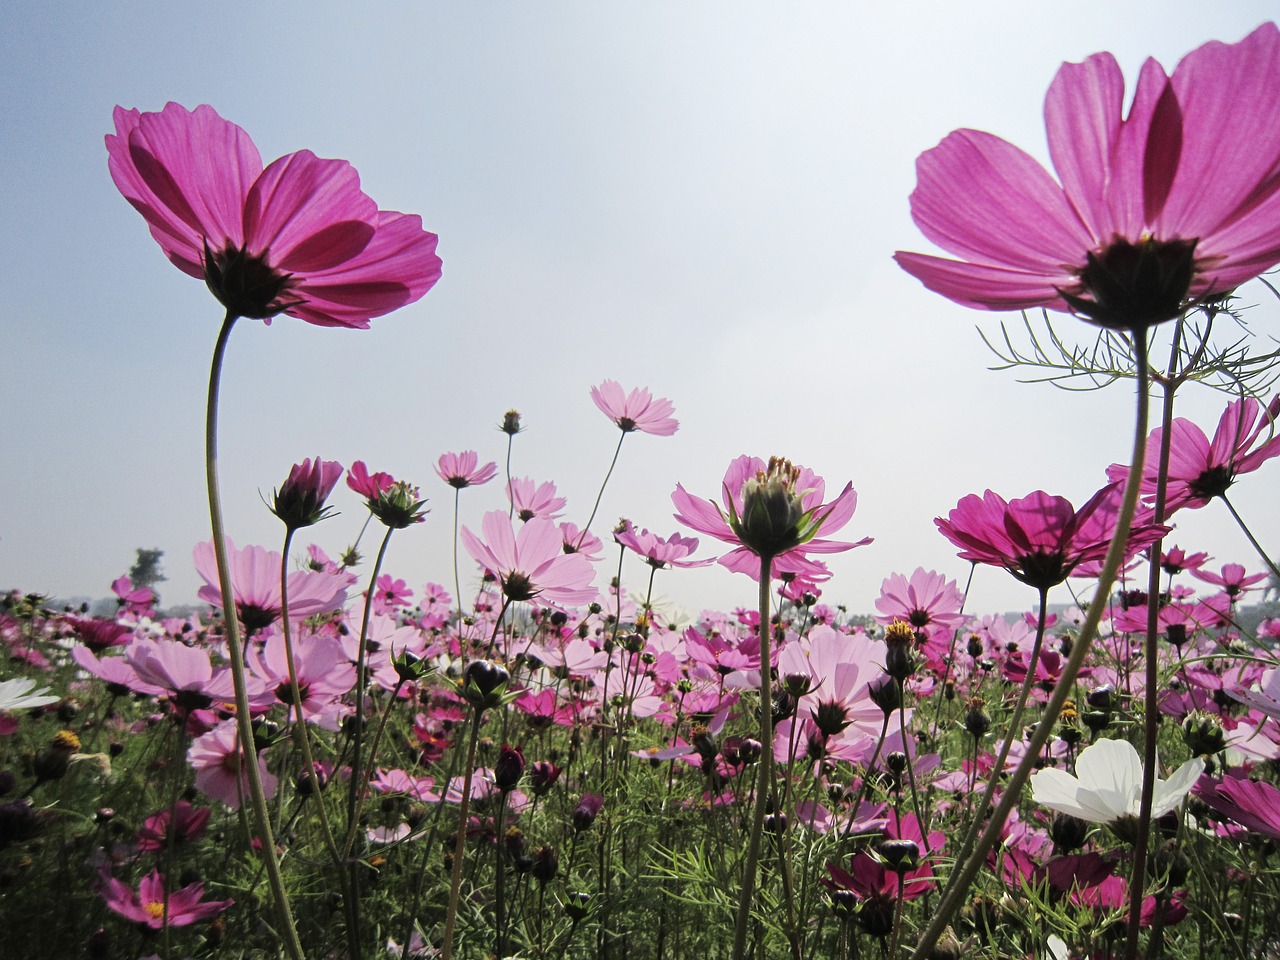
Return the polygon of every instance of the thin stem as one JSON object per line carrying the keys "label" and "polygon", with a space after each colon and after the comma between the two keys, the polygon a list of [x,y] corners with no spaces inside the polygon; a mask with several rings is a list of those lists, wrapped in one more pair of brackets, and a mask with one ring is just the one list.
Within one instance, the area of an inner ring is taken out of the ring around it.
{"label": "thin stem", "polygon": [[603,494],[618,460],[622,444],[628,432],[623,429],[605,478],[597,495],[591,514],[582,530],[575,547],[580,547],[588,532],[598,510]]}
{"label": "thin stem", "polygon": [[1221,494],[1221,498],[1231,514],[1245,535],[1273,576],[1280,579],[1280,567],[1271,559],[1251,532],[1225,494]]}
{"label": "thin stem", "polygon": [[1138,502],[1142,478],[1149,411],[1149,374],[1145,330],[1134,336],[1137,396],[1133,453],[1114,533],[1099,576],[1097,590],[1070,656],[1028,745],[1023,759],[1011,777],[1001,801],[971,855],[960,869],[959,877],[918,941],[912,960],[924,960],[930,953],[957,910],[1000,833],[1009,814],[1017,803],[1065,702],[1070,696],[1109,601],[1110,591],[1127,550],[1128,535]]}
{"label": "thin stem", "polygon": [[455,488],[455,498],[453,522],[453,569],[455,584],[455,595],[458,605],[458,621],[460,625],[464,614],[462,596],[460,588],[458,553],[459,521],[460,488]]}
{"label": "thin stem", "polygon": [[288,897],[281,873],[265,795],[258,767],[258,759],[251,721],[244,668],[244,657],[226,546],[217,469],[217,420],[220,378],[227,343],[237,317],[228,313],[217,339],[211,365],[206,416],[206,476],[213,540],[235,698],[237,728],[241,749],[241,769],[245,771],[257,830],[262,841],[261,850],[286,949],[293,960],[304,960],[305,956],[297,933]]}
{"label": "thin stem", "polygon": [[482,714],[481,709],[477,708],[473,711],[471,735],[469,741],[459,808],[459,818],[455,839],[450,885],[450,891],[443,945],[441,953],[443,960],[451,960],[465,847],[467,820],[472,779]]}
{"label": "thin stem", "polygon": [[761,686],[760,691],[760,730],[761,752],[752,825],[735,929],[733,960],[743,960],[745,951],[767,796],[772,775],[773,744],[772,715],[772,683],[770,653],[770,585],[772,557],[761,557],[761,569],[759,587],[760,621],[759,625]]}

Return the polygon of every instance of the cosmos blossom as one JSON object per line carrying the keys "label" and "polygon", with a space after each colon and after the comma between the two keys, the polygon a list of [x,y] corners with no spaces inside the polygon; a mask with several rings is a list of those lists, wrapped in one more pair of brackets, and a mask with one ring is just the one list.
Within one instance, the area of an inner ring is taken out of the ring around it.
{"label": "cosmos blossom", "polygon": [[[1065,498],[1036,491],[1023,498],[1009,501],[989,490],[981,497],[974,495],[965,496],[946,518],[934,519],[940,532],[958,548],[963,559],[1004,568],[1024,583],[1044,590],[1064,581],[1078,564],[1103,561],[1118,519],[1122,491],[1118,485],[1105,486],[1077,511]],[[1128,549],[1131,554],[1151,544],[1167,530],[1159,525],[1135,523],[1129,532]]]}
{"label": "cosmos blossom", "polygon": [[[1265,462],[1280,455],[1280,433],[1276,428],[1280,412],[1280,394],[1265,406],[1250,396],[1230,403],[1221,416],[1212,440],[1194,423],[1184,418],[1176,418],[1171,423],[1166,514],[1184,507],[1194,509],[1206,506],[1214,497],[1224,496],[1239,475],[1255,471]],[[1157,427],[1148,437],[1141,491],[1147,502],[1153,502],[1156,494],[1163,430]],[[1117,464],[1108,468],[1107,477],[1113,481],[1126,476],[1129,467]]]}
{"label": "cosmos blossom", "polygon": [[452,487],[459,489],[474,485],[481,485],[492,479],[497,473],[496,463],[489,462],[480,467],[478,460],[478,454],[474,451],[468,450],[460,453],[447,452],[441,455],[435,467],[438,476]]}
{"label": "cosmos blossom", "polygon": [[167,925],[173,927],[190,925],[216,916],[234,904],[234,900],[216,901],[202,901],[204,886],[200,881],[166,893],[165,876],[156,869],[141,879],[137,892],[112,876],[105,876],[102,894],[107,907],[129,920],[139,923],[153,930],[159,930]]}
{"label": "cosmos blossom", "polygon": [[957,130],[917,159],[917,186],[910,199],[913,219],[927,238],[959,260],[899,251],[896,262],[930,289],[966,306],[995,310],[1042,308],[1072,312],[1102,326],[1138,329],[1178,316],[1190,303],[1227,292],[1280,262],[1280,180],[1274,173],[1280,161],[1280,29],[1266,22],[1236,44],[1209,42],[1187,55],[1170,75],[1152,58],[1142,66],[1127,117],[1124,74],[1109,52],[1061,65],[1045,100],[1046,131],[1057,180],[1027,153],[994,135],[970,129]]}
{"label": "cosmos blossom", "polygon": [[[279,618],[282,611],[281,582],[282,556],[277,552],[252,545],[239,550],[230,539],[226,538],[233,594],[238,617],[249,634],[261,630]],[[301,570],[289,573],[287,579],[291,619],[299,620],[340,608],[346,600],[346,591],[355,578],[350,575]],[[222,597],[212,541],[198,544],[194,552],[195,567],[206,584],[197,592],[200,599],[215,606],[222,606]]]}
{"label": "cosmos blossom", "polygon": [[[239,809],[241,797],[248,795],[248,773],[243,767],[235,720],[226,720],[193,741],[187,755],[188,761],[195,771],[195,785],[201,792],[233,809]],[[277,778],[268,771],[265,758],[260,756],[256,757],[265,798],[273,797],[278,783]]]}
{"label": "cosmos blossom", "polygon": [[591,396],[597,407],[619,426],[624,433],[637,431],[659,436],[671,436],[677,431],[679,424],[671,415],[674,411],[674,406],[668,399],[654,398],[647,388],[636,388],[625,394],[622,387],[614,380],[605,380],[599,386],[591,388]]}
{"label": "cosmos blossom", "polygon": [[955,630],[967,620],[962,611],[964,598],[956,582],[937,572],[917,568],[909,578],[901,574],[893,574],[882,582],[881,592],[875,603],[878,612],[876,621],[887,626],[896,619],[907,623],[917,630],[933,626]]}
{"label": "cosmos blossom", "polygon": [[[1107,824],[1127,817],[1138,818],[1141,799],[1143,765],[1135,747],[1129,741],[1100,739],[1084,749],[1076,760],[1076,777],[1051,767],[1037,771],[1030,778],[1034,801],[1053,810],[1091,822]],[[1187,761],[1167,780],[1156,779],[1150,816],[1157,819],[1180,804],[1204,769],[1204,760],[1198,757]]]}
{"label": "cosmos blossom", "polygon": [[441,263],[436,253],[437,236],[424,230],[419,216],[381,210],[362,190],[358,174],[347,161],[322,159],[305,150],[283,156],[266,167],[248,134],[204,104],[192,110],[171,102],[160,112],[114,109],[115,134],[106,136],[110,176],[126,199],[143,216],[166,256],[184,273],[203,280],[232,316],[266,320],[282,312],[317,325],[368,328],[370,320],[421,298],[439,280]]}
{"label": "cosmos blossom", "polygon": [[[729,569],[759,578],[761,568],[760,557],[767,555],[772,559],[771,574],[790,562],[790,569],[809,567],[806,554],[843,552],[872,542],[869,537],[854,543],[818,538],[817,534],[831,534],[847,524],[856,509],[857,495],[849,482],[832,502],[824,502],[825,482],[806,467],[794,466],[788,461],[772,457],[768,464],[759,458],[744,455],[731,462],[722,484],[722,507],[713,501],[695,498],[680,483],[670,497],[677,509],[676,519],[698,532],[735,546],[718,561]],[[806,569],[796,570],[802,576]]]}
{"label": "cosmos blossom", "polygon": [[464,526],[461,532],[462,543],[475,560],[498,577],[504,594],[510,601],[524,601],[536,598],[546,603],[574,605],[591,601],[597,593],[591,583],[595,572],[586,557],[579,553],[564,554],[561,534],[554,524],[536,516],[523,524],[517,535],[508,516],[499,510],[486,513],[482,521],[483,541]]}
{"label": "cosmos blossom", "polygon": [[630,520],[624,520],[622,528],[614,532],[615,540],[641,557],[653,568],[676,567],[688,568],[704,566],[714,562],[713,558],[698,560],[685,559],[698,549],[699,539],[672,534],[669,538],[663,538],[651,533],[646,529],[636,531]]}
{"label": "cosmos blossom", "polygon": [[549,520],[559,520],[566,505],[566,499],[556,495],[556,485],[550,481],[539,484],[529,478],[512,478],[509,484],[509,496],[516,516],[524,522],[537,517]]}

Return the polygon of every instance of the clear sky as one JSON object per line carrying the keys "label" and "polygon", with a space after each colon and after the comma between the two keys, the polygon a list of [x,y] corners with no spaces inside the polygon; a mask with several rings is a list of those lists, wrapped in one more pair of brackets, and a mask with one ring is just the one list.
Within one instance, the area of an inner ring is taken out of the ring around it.
{"label": "clear sky", "polygon": [[[998,335],[1000,316],[967,310],[927,292],[889,259],[895,249],[930,250],[908,216],[915,157],[958,126],[990,130],[1044,158],[1043,95],[1060,62],[1110,49],[1131,79],[1148,54],[1169,67],[1204,40],[1236,41],[1275,11],[1272,2],[810,2],[497,3],[493,2],[6,4],[0,14],[0,324],[4,345],[0,395],[0,588],[102,596],[142,546],[165,550],[165,602],[194,600],[193,545],[209,536],[201,463],[204,392],[221,310],[201,284],[173,269],[108,177],[104,141],[114,108],[208,103],[250,132],[266,161],[297,148],[351,160],[380,207],[418,213],[439,236],[445,276],[422,301],[357,331],[322,329],[288,318],[237,325],[224,374],[222,480],[232,538],[278,548],[282,528],[259,501],[305,456],[356,461],[418,483],[433,506],[428,523],[395,536],[386,568],[419,590],[427,579],[451,584],[452,492],[431,471],[440,452],[470,448],[501,462],[507,438],[495,428],[508,407],[520,410],[528,430],[516,438],[513,473],[558,483],[573,522],[585,522],[618,434],[590,401],[589,388],[607,377],[672,399],[683,426],[673,438],[630,435],[594,527],[601,534],[621,515],[664,535],[676,531],[669,495],[677,482],[711,498],[733,456],[779,454],[813,467],[834,490],[851,479],[861,498],[847,534],[876,543],[835,559],[825,599],[869,611],[884,576],[924,565],[962,580],[969,570],[931,523],[964,496],[990,487],[1010,498],[1041,488],[1082,503],[1129,452],[1131,386],[1074,395],[995,371],[975,327]],[[692,610],[752,603],[752,584],[716,568],[659,575],[657,590]],[[1221,505],[1180,516],[1174,542],[1261,568]],[[1240,482],[1236,502],[1265,543],[1280,548],[1279,463]],[[979,570],[970,609],[1018,609],[1034,599],[1005,573]],[[365,511],[345,488],[334,500],[342,514],[313,531],[332,554],[355,538]],[[1280,308],[1259,283],[1242,289],[1263,349],[1275,349]],[[1189,388],[1179,410],[1211,431],[1227,397]],[[502,504],[497,483],[463,492],[463,524]],[[1089,340],[1091,329],[1059,317],[1063,334]],[[640,590],[643,568],[629,560],[623,579]]]}

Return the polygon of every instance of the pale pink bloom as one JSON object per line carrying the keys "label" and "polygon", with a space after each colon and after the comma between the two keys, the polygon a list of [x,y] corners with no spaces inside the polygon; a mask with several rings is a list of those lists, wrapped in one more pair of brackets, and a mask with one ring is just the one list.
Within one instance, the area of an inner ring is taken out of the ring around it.
{"label": "pale pink bloom", "polygon": [[[1214,497],[1224,496],[1239,475],[1257,470],[1265,462],[1280,455],[1280,435],[1277,431],[1277,419],[1280,415],[1280,398],[1279,394],[1265,407],[1250,396],[1230,403],[1221,415],[1212,442],[1195,423],[1183,418],[1173,419],[1171,426],[1166,511],[1170,513],[1183,507],[1195,509],[1207,505]],[[1163,430],[1157,427],[1147,438],[1145,468],[1141,490],[1147,502],[1154,502]],[[1128,466],[1116,464],[1108,468],[1107,477],[1114,482],[1128,473]]]}
{"label": "pale pink bloom", "polygon": [[655,569],[667,567],[699,567],[714,563],[714,558],[699,560],[686,559],[697,550],[699,543],[697,538],[685,538],[676,533],[665,539],[644,529],[637,532],[629,519],[625,520],[622,529],[615,531],[614,536],[619,543],[636,553]]}
{"label": "pale pink bloom", "polygon": [[[676,519],[699,532],[736,547],[718,561],[735,572],[744,572],[758,579],[761,565],[759,558],[765,548],[773,553],[773,575],[786,563],[805,567],[806,554],[842,552],[872,542],[869,537],[855,543],[819,539],[816,535],[833,533],[849,522],[857,506],[857,495],[850,482],[833,501],[824,504],[825,482],[809,469],[773,459],[768,465],[761,459],[744,455],[731,462],[722,484],[722,507],[714,501],[694,498],[679,483],[671,498],[677,510]],[[796,574],[813,579],[804,569],[795,569]]]}
{"label": "pale pink bloom", "polygon": [[581,530],[573,522],[565,521],[558,525],[562,538],[562,548],[565,553],[580,553],[593,563],[603,558],[603,544],[600,538],[589,532]]}
{"label": "pale pink bloom", "polygon": [[382,210],[361,190],[358,173],[346,161],[321,159],[306,150],[283,156],[264,169],[258,151],[246,133],[204,104],[192,111],[171,102],[158,114],[115,108],[115,134],[106,137],[111,177],[121,192],[147,222],[153,236],[173,264],[192,277],[202,278],[231,315],[268,320],[280,311],[318,325],[368,328],[369,320],[420,299],[441,276],[436,236],[422,229],[421,217]]}
{"label": "pale pink bloom", "polygon": [[550,521],[535,517],[522,525],[517,536],[508,516],[500,511],[485,513],[482,523],[484,542],[464,526],[461,531],[462,543],[477,562],[497,576],[508,599],[514,601],[538,599],[542,603],[572,605],[590,602],[597,594],[591,584],[595,572],[583,554],[563,554],[561,534]]}
{"label": "pale pink bloom", "polygon": [[112,582],[112,589],[117,597],[118,603],[126,608],[129,612],[141,615],[149,613],[154,605],[156,598],[155,592],[150,587],[133,587],[131,579],[127,576],[123,576]]}
{"label": "pale pink bloom", "polygon": [[[230,538],[226,538],[233,593],[237,616],[249,635],[278,620],[282,611],[281,584],[282,555],[259,546],[250,546],[237,550]],[[347,589],[354,580],[354,576],[343,573],[333,574],[300,569],[288,574],[289,607],[291,619],[296,621],[338,609],[345,603]],[[222,601],[213,542],[198,544],[194,552],[195,567],[206,583],[197,594],[202,601],[221,607]]]}
{"label": "pale pink bloom", "polygon": [[1257,584],[1267,579],[1268,573],[1247,574],[1244,566],[1237,563],[1227,563],[1222,566],[1220,574],[1202,568],[1192,570],[1192,576],[1204,582],[1221,587],[1224,593],[1234,600]]}
{"label": "pale pink bloom", "polygon": [[965,306],[997,310],[1044,308],[1075,312],[1106,326],[1141,327],[1177,316],[1189,301],[1227,292],[1280,262],[1280,179],[1274,175],[1280,160],[1280,29],[1266,22],[1237,44],[1207,43],[1185,57],[1170,78],[1153,58],[1143,65],[1127,117],[1123,74],[1113,55],[1104,52],[1061,67],[1046,96],[1045,113],[1050,155],[1059,178],[1057,182],[1033,157],[998,137],[975,130],[957,130],[917,159],[917,186],[911,197],[912,217],[928,239],[961,260],[898,251],[894,259],[929,288]]}
{"label": "pale pink bloom", "polygon": [[[183,711],[208,707],[213,701],[234,701],[234,691],[230,669],[226,667],[213,668],[207,649],[191,647],[179,641],[160,638],[137,640],[126,649],[125,659],[145,688],[157,688],[168,694],[178,708]],[[255,681],[249,685],[249,699],[256,699],[262,694],[262,686]]]}
{"label": "pale pink bloom", "polygon": [[[349,660],[340,642],[335,638],[323,635],[311,635],[294,639],[294,662],[301,700],[301,716],[308,720],[317,721],[334,714],[333,705],[353,688],[357,679],[356,668]],[[261,682],[266,692],[292,709],[293,697],[283,636],[272,634],[259,648],[256,644],[249,649],[247,657],[250,670]]]}
{"label": "pale pink bloom", "polygon": [[965,616],[961,611],[965,599],[956,582],[937,572],[917,568],[909,578],[895,573],[883,581],[880,595],[875,602],[879,614],[875,619],[882,624],[889,624],[896,620],[904,621],[918,630],[934,625],[953,630],[964,624]]}
{"label": "pale pink bloom", "polygon": [[489,462],[482,466],[478,466],[478,454],[474,451],[469,450],[459,453],[447,452],[440,457],[435,468],[437,473],[446,483],[458,489],[486,483],[496,475],[497,469],[495,462]]}
{"label": "pale pink bloom", "polygon": [[[208,796],[222,802],[232,809],[238,809],[242,796],[248,795],[248,776],[242,765],[242,755],[239,749],[236,720],[226,720],[195,740],[187,753],[188,761],[195,770],[195,786]],[[256,760],[265,798],[274,796],[278,781],[267,769],[265,760],[259,756]]]}
{"label": "pale pink bloom", "polygon": [[523,521],[528,521],[536,517],[548,520],[556,520],[560,518],[567,501],[563,498],[557,497],[555,484],[549,481],[538,485],[529,478],[512,478],[509,485],[508,492],[516,516]]}
{"label": "pale pink bloom", "polygon": [[671,415],[675,410],[672,404],[668,399],[654,398],[647,388],[635,388],[625,395],[621,386],[613,380],[605,380],[597,387],[592,387],[591,396],[598,408],[617,424],[624,433],[638,431],[660,436],[671,436],[677,431],[679,424]]}
{"label": "pale pink bloom", "polygon": [[140,923],[153,930],[159,930],[166,926],[174,927],[190,925],[216,916],[234,904],[234,900],[200,902],[204,892],[203,883],[196,882],[166,894],[165,876],[155,870],[141,879],[137,892],[111,875],[105,875],[102,894],[107,907],[129,920]]}

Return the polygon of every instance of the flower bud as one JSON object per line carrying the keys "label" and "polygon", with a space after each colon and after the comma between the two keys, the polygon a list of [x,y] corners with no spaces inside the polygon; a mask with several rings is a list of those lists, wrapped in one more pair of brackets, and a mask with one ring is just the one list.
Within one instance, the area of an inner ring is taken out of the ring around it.
{"label": "flower bud", "polygon": [[1216,754],[1225,749],[1226,737],[1221,722],[1212,716],[1203,713],[1193,712],[1185,717],[1182,723],[1182,733],[1184,742],[1195,756]]}
{"label": "flower bud", "polygon": [[985,699],[976,696],[969,699],[966,703],[966,712],[964,718],[964,725],[967,732],[979,741],[991,728],[991,718],[985,710]]}
{"label": "flower bud", "polygon": [[520,413],[513,409],[507,411],[504,415],[499,427],[501,431],[511,436],[522,432],[521,417]]}
{"label": "flower bud", "polygon": [[486,660],[473,660],[467,666],[464,673],[463,696],[472,707],[480,711],[501,705],[503,694],[510,679],[510,674],[502,665]]}
{"label": "flower bud", "polygon": [[494,786],[505,795],[515,789],[524,773],[525,767],[525,759],[520,748],[503,744],[497,761],[494,766]]}
{"label": "flower bud", "polygon": [[333,508],[325,507],[325,502],[345,470],[337,461],[323,461],[318,458],[313,461],[309,458],[299,464],[295,464],[283,485],[274,492],[270,509],[291,531],[315,524],[330,515]]}
{"label": "flower bud", "polygon": [[558,871],[558,855],[554,848],[548,845],[543,845],[534,852],[530,869],[535,879],[539,881],[540,885],[544,886],[554,878]]}
{"label": "flower bud", "polygon": [[917,869],[919,865],[919,846],[915,841],[908,839],[890,839],[881,842],[876,848],[877,853],[883,861],[886,869],[901,874]]}
{"label": "flower bud", "polygon": [[571,815],[571,821],[576,832],[581,832],[591,827],[602,809],[604,801],[602,797],[592,794],[586,794],[581,799]]}
{"label": "flower bud", "polygon": [[1055,854],[1067,854],[1082,847],[1087,837],[1090,825],[1085,821],[1067,814],[1059,813],[1055,817],[1051,824],[1049,833],[1053,841]]}
{"label": "flower bud", "polygon": [[906,623],[896,619],[886,628],[884,639],[886,646],[885,665],[886,673],[895,680],[902,681],[914,674],[919,664],[915,652],[916,639],[914,630]]}
{"label": "flower bud", "polygon": [[891,716],[901,705],[901,692],[898,682],[887,674],[870,682],[867,689],[871,699],[882,711],[886,717]]}
{"label": "flower bud", "polygon": [[547,794],[558,780],[562,772],[561,768],[548,761],[538,761],[529,766],[529,779],[530,787],[535,795],[541,796]]}
{"label": "flower bud", "polygon": [[802,500],[804,492],[796,489],[801,470],[784,459],[771,457],[767,467],[745,482],[742,488],[743,506],[741,516],[730,516],[729,524],[744,546],[761,557],[771,558],[786,550],[805,542],[803,538],[806,515]]}

